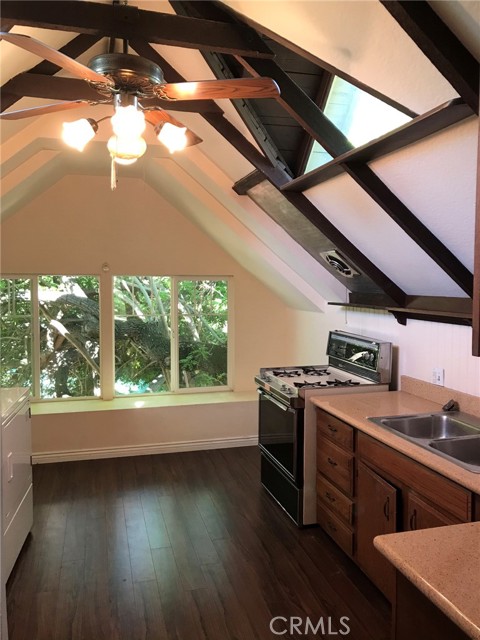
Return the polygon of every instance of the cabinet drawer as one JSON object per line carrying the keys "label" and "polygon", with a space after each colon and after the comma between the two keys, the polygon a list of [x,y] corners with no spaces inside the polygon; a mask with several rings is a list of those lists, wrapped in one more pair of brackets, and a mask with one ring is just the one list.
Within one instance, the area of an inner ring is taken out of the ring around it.
{"label": "cabinet drawer", "polygon": [[358,433],[358,454],[360,458],[366,460],[375,468],[381,470],[386,477],[397,480],[426,498],[439,508],[463,522],[471,521],[472,513],[472,497],[469,491],[422,465],[416,462],[362,433]]}
{"label": "cabinet drawer", "polygon": [[317,493],[317,497],[323,505],[331,510],[344,521],[349,524],[353,524],[353,501],[351,500],[321,475],[317,473],[317,481],[316,485]]}
{"label": "cabinet drawer", "polygon": [[338,445],[353,452],[354,446],[354,430],[351,426],[323,411],[317,409],[317,433],[329,439]]}
{"label": "cabinet drawer", "polygon": [[323,437],[317,437],[317,469],[338,487],[344,491],[349,497],[353,496],[354,459],[353,455],[341,449]]}
{"label": "cabinet drawer", "polygon": [[341,548],[346,553],[351,557],[353,554],[353,531],[330,511],[324,507],[321,501],[317,499],[317,518],[320,525]]}

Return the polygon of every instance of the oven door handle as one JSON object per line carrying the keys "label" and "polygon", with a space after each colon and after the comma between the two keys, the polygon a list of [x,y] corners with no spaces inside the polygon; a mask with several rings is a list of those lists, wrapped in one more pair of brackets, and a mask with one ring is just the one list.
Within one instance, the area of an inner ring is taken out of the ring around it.
{"label": "oven door handle", "polygon": [[270,402],[272,402],[284,411],[288,411],[290,407],[282,403],[260,389],[257,389],[257,392]]}

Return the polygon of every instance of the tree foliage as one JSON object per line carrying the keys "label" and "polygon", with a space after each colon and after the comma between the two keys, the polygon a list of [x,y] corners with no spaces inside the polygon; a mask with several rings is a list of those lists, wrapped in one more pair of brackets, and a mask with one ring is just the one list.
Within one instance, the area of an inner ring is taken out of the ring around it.
{"label": "tree foliage", "polygon": [[[98,395],[100,386],[100,307],[98,278],[91,276],[72,277],[58,276],[39,277],[40,364],[40,389],[42,397],[74,397]],[[114,293],[116,390],[121,393],[157,392],[171,389],[171,322],[172,282],[169,277],[115,277]],[[217,386],[227,384],[227,282],[219,280],[179,280],[177,290],[178,302],[177,309],[179,365],[178,378],[181,387]],[[31,325],[30,296],[26,283],[12,287],[12,280],[1,280],[0,303],[2,307],[2,386],[31,383],[30,329]]]}

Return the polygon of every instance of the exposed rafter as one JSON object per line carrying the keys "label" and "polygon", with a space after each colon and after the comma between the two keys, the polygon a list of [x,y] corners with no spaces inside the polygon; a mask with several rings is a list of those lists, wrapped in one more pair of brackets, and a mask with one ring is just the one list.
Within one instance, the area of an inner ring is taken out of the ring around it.
{"label": "exposed rafter", "polygon": [[36,1],[38,0],[2,0],[2,20],[14,21],[16,25],[33,26],[41,28],[85,33],[101,37],[112,37],[130,40],[137,37],[153,43],[203,50],[211,50],[239,55],[266,57],[272,56],[256,33],[252,39],[252,30],[246,26],[161,13],[139,9],[133,6],[118,4],[110,5],[72,0]]}
{"label": "exposed rafter", "polygon": [[479,110],[479,83],[480,65],[473,56],[441,19],[426,0],[407,1],[403,0],[380,0],[385,8],[454,88],[468,105],[478,114]]}
{"label": "exposed rafter", "polygon": [[333,157],[351,150],[353,146],[344,135],[333,124],[324,114],[321,110],[296,84],[285,71],[278,66],[274,60],[256,60],[252,58],[238,58],[243,66],[254,75],[265,75],[274,79],[281,88],[281,94],[278,101]]}
{"label": "exposed rafter", "polygon": [[457,98],[439,106],[407,123],[399,128],[353,150],[338,156],[330,162],[295,179],[285,186],[284,190],[301,192],[343,173],[342,163],[350,162],[362,162],[366,163],[419,141],[452,125],[475,115],[470,107],[463,102],[461,98]]}

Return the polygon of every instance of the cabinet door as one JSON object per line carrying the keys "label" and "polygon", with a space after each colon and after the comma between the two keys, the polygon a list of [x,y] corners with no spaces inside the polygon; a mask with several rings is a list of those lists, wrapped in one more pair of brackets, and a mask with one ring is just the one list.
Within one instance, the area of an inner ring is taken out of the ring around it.
{"label": "cabinet door", "polygon": [[442,513],[413,492],[409,491],[407,499],[407,509],[405,527],[406,530],[414,530],[431,528],[443,526],[447,526],[453,524],[458,524],[459,521]]}
{"label": "cabinet door", "polygon": [[396,532],[397,504],[397,489],[361,462],[358,463],[357,504],[357,520],[356,524],[357,544],[356,555],[358,564],[386,596],[393,602],[395,590],[395,569],[381,553],[375,549],[373,542],[374,536]]}

